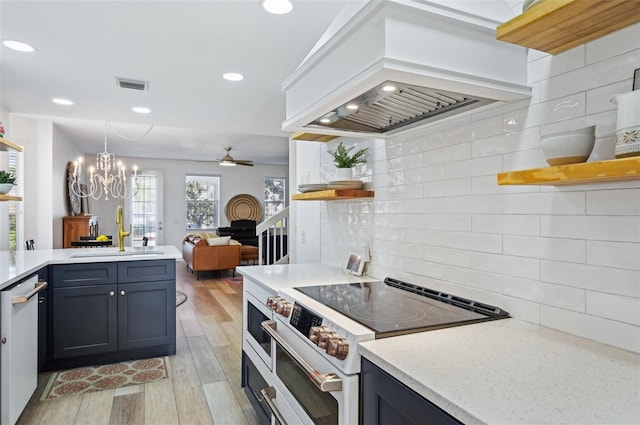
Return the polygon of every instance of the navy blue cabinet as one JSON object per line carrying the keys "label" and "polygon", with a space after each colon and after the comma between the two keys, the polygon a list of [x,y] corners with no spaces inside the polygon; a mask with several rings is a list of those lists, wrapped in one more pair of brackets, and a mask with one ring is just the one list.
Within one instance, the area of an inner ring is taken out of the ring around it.
{"label": "navy blue cabinet", "polygon": [[145,260],[126,262],[52,265],[53,295],[52,332],[53,360],[75,359],[83,357],[90,360],[119,360],[149,356],[175,354],[175,260]]}
{"label": "navy blue cabinet", "polygon": [[463,424],[403,384],[374,364],[363,358],[362,362],[361,385],[361,425],[460,425]]}

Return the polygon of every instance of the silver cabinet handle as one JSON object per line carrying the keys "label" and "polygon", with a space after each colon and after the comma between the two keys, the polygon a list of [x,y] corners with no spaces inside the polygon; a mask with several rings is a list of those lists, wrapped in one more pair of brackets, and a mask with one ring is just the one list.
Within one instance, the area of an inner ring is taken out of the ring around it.
{"label": "silver cabinet handle", "polygon": [[283,425],[288,425],[284,419],[273,401],[274,398],[276,398],[276,392],[274,387],[267,387],[269,388],[264,388],[260,390],[263,400],[266,402],[267,406],[275,418],[277,422]]}
{"label": "silver cabinet handle", "polygon": [[292,348],[286,342],[277,332],[277,322],[273,320],[268,320],[261,323],[263,330],[269,334],[271,338],[275,340],[293,359],[298,365],[309,377],[314,384],[323,392],[338,391],[342,391],[342,380],[332,373],[323,374],[317,371]]}
{"label": "silver cabinet handle", "polygon": [[27,294],[22,296],[17,296],[12,298],[12,303],[13,305],[18,304],[20,304],[28,302],[33,296],[47,288],[48,284],[47,282],[38,282],[37,284],[36,282],[34,289]]}
{"label": "silver cabinet handle", "polygon": [[113,297],[114,295],[115,297],[115,291],[110,291],[109,294],[109,296]]}
{"label": "silver cabinet handle", "polygon": [[123,289],[121,292],[120,290],[120,295],[123,296],[125,295],[125,291]]}

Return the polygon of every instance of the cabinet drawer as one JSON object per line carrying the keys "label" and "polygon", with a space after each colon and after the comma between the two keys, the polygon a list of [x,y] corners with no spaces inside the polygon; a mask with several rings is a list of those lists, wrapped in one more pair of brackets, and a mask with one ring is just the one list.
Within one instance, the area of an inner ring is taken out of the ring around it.
{"label": "cabinet drawer", "polygon": [[108,284],[117,283],[117,263],[82,263],[78,264],[52,265],[52,280],[54,288],[95,285],[100,284]]}
{"label": "cabinet drawer", "polygon": [[145,282],[167,280],[175,280],[175,260],[170,260],[151,260],[124,262],[118,263],[118,283]]}

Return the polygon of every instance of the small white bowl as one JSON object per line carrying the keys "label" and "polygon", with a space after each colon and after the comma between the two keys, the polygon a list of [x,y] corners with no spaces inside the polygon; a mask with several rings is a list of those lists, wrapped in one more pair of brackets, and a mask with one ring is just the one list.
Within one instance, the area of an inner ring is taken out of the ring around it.
{"label": "small white bowl", "polygon": [[552,166],[586,162],[593,149],[595,141],[595,125],[590,127],[574,130],[570,130],[541,136],[541,146],[544,157],[548,164]]}

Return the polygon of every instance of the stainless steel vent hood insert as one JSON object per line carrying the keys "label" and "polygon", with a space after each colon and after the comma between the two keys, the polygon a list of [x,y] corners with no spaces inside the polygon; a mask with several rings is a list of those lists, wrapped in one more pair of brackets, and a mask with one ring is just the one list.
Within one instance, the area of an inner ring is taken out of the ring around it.
{"label": "stainless steel vent hood insert", "polygon": [[495,28],[499,23],[453,10],[433,2],[421,0],[384,0],[354,4],[333,26],[295,72],[283,84],[287,102],[287,117],[283,125],[283,130],[320,134],[370,137],[389,136],[499,101],[519,100],[530,96],[530,88],[526,84],[526,48],[495,40]]}
{"label": "stainless steel vent hood insert", "polygon": [[350,131],[362,131],[378,133],[385,133],[402,128],[416,126],[426,120],[434,120],[492,103],[494,100],[460,94],[390,81],[387,81],[326,114],[309,125],[321,129],[329,128]]}

